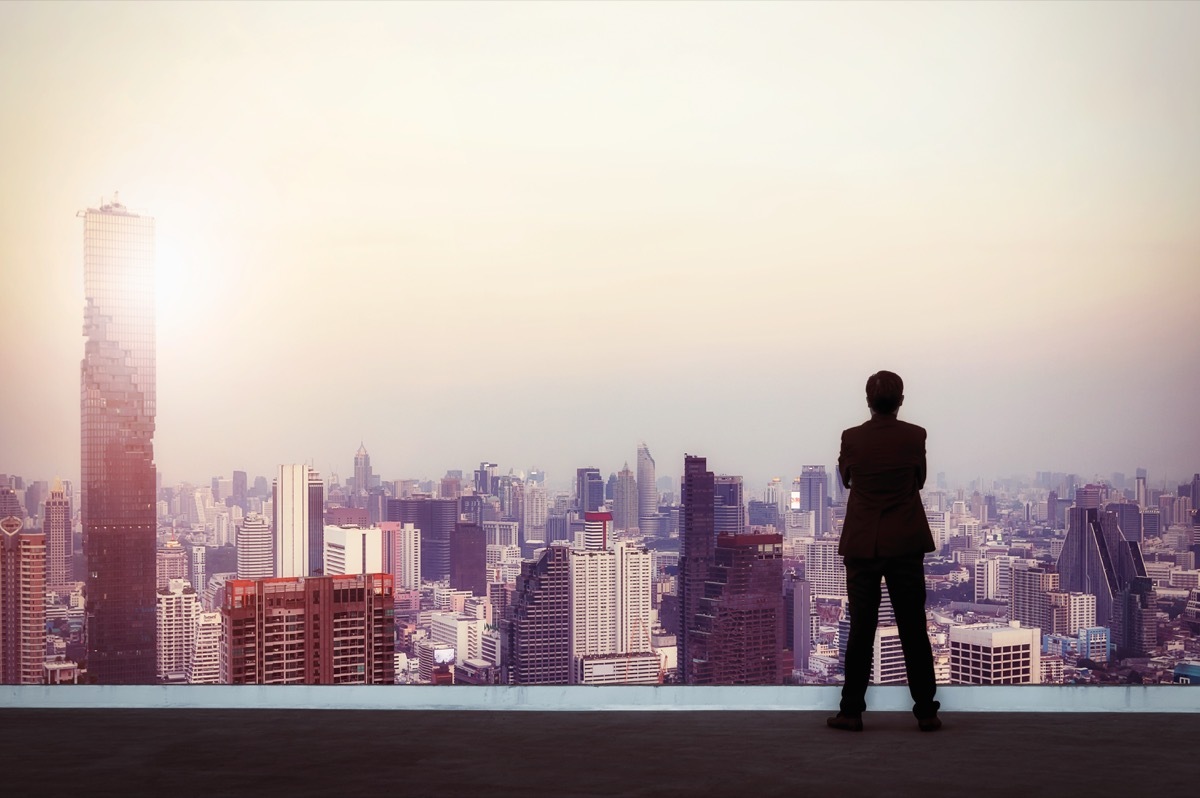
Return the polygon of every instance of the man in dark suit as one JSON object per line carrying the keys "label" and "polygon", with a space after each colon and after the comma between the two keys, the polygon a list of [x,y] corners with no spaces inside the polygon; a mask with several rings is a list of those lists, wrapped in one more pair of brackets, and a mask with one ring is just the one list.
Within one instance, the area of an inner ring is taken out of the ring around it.
{"label": "man in dark suit", "polygon": [[850,626],[845,663],[845,680],[838,714],[828,719],[829,727],[861,732],[881,596],[881,581],[886,581],[904,654],[909,687],[921,731],[936,731],[940,726],[932,653],[926,627],[923,556],[936,548],[920,496],[926,475],[925,428],[898,420],[896,414],[904,399],[902,378],[892,372],[880,371],[869,378],[865,389],[872,419],[842,433],[838,468],[844,485],[850,490],[839,549],[846,565]]}

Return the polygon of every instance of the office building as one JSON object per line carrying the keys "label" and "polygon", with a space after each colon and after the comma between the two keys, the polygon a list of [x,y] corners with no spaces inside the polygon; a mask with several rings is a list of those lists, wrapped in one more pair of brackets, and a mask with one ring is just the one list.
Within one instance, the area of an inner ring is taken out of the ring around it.
{"label": "office building", "polygon": [[635,476],[626,463],[616,477],[613,493],[613,517],[614,529],[618,532],[630,532],[638,529],[638,504],[639,498],[637,481]]}
{"label": "office building", "polygon": [[360,446],[354,457],[354,481],[352,501],[353,506],[365,509],[367,497],[372,486],[372,470],[369,455],[364,445],[360,441]]}
{"label": "office building", "polygon": [[153,684],[156,670],[155,625],[156,472],[153,453],[156,405],[154,218],[134,214],[116,200],[82,212],[84,227],[85,350],[81,366],[81,510],[86,563],[86,636],[89,679],[100,684]]}
{"label": "office building", "polygon": [[159,683],[178,684],[187,683],[188,662],[194,651],[196,616],[201,612],[200,601],[189,580],[176,578],[156,592],[157,676]]}
{"label": "office building", "polygon": [[222,606],[221,682],[227,684],[394,684],[394,657],[395,649],[393,584],[391,574],[362,574],[342,576],[302,577],[228,581]]}
{"label": "office building", "polygon": [[647,537],[662,536],[659,527],[659,497],[656,481],[656,465],[645,442],[639,444],[636,457],[638,496],[638,527],[641,534]]}
{"label": "office building", "polygon": [[22,519],[13,514],[0,519],[0,684],[30,685],[43,683],[45,677],[46,643],[46,538],[44,532],[22,531]]}
{"label": "office building", "polygon": [[453,589],[467,591],[476,596],[486,596],[487,592],[486,535],[482,527],[476,524],[459,522],[453,529],[451,540],[450,584]]}
{"label": "office building", "polygon": [[198,594],[203,594],[207,581],[206,565],[207,553],[205,546],[198,544],[194,544],[187,549],[188,559],[188,578]]}
{"label": "office building", "polygon": [[388,501],[388,520],[413,524],[420,532],[421,578],[430,581],[443,581],[450,578],[451,538],[458,516],[456,499],[434,499],[425,495],[406,499]]}
{"label": "office building", "polygon": [[1024,627],[1036,627],[1042,629],[1044,633],[1055,633],[1054,624],[1049,613],[1049,594],[1059,589],[1059,574],[1045,570],[1034,561],[1018,560],[1013,566],[1009,618],[1019,622]]}
{"label": "office building", "polygon": [[781,684],[784,676],[785,614],[783,602],[782,536],[777,534],[722,535],[718,535],[704,595],[690,631],[691,684],[734,685],[758,685]]}
{"label": "office building", "polygon": [[570,547],[559,542],[545,548],[538,559],[524,561],[509,610],[509,617],[502,622],[502,657],[506,684],[566,684],[570,682],[571,669],[569,641],[570,626],[569,569]]}
{"label": "office building", "polygon": [[72,552],[72,526],[70,497],[66,495],[62,481],[56,478],[42,509],[42,530],[45,535],[47,552],[46,565],[47,588],[61,598],[66,598],[74,589],[71,564]]}
{"label": "office building", "polygon": [[725,475],[715,475],[714,480],[714,530],[716,534],[730,534],[737,535],[745,532],[745,509],[743,499],[743,482],[741,476]]}
{"label": "office building", "polygon": [[1022,627],[1016,622],[1004,626],[984,624],[951,627],[949,632],[951,684],[999,685],[1038,684],[1041,678],[1041,629]]}
{"label": "office building", "polygon": [[681,541],[677,590],[680,615],[678,625],[678,667],[683,684],[703,683],[696,680],[708,677],[697,670],[703,663],[700,652],[693,650],[697,641],[697,619],[713,560],[716,542],[714,508],[714,474],[707,470],[705,457],[686,455],[681,490]]}
{"label": "office building", "polygon": [[814,512],[815,530],[818,535],[827,534],[831,529],[827,497],[828,491],[828,480],[824,465],[804,465],[800,476],[794,482],[793,492],[799,494],[799,510],[803,512]]}
{"label": "office building", "polygon": [[604,482],[598,469],[593,467],[577,468],[576,491],[576,508],[581,512],[593,512],[603,509],[605,501],[604,496]]}

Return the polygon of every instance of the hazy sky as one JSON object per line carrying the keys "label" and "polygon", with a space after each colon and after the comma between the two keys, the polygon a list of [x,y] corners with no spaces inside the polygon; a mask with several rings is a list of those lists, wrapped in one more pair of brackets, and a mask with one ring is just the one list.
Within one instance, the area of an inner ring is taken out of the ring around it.
{"label": "hazy sky", "polygon": [[158,464],[169,482],[303,461],[348,476],[361,439],[384,478],[435,476],[489,459],[505,470],[540,465],[558,482],[580,464],[615,472],[645,439],[664,473],[679,474],[683,452],[708,455],[711,468],[759,482],[836,458],[839,429],[865,419],[864,378],[881,367],[899,371],[908,386],[902,417],[929,427],[930,470],[961,479],[1049,469],[1101,475],[1147,465],[1153,479],[1200,471],[1200,46],[1200,4],[539,3],[0,4],[0,250],[4,389],[0,417],[0,472],[77,478],[82,307],[82,223],[74,214],[119,190],[121,201],[158,219]]}

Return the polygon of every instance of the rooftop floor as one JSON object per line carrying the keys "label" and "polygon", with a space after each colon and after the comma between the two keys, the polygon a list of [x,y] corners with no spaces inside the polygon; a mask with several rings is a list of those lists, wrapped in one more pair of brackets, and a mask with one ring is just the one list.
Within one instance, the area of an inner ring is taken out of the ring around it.
{"label": "rooftop floor", "polygon": [[939,733],[920,734],[911,715],[898,712],[867,713],[863,734],[827,730],[824,711],[602,711],[598,712],[254,709],[48,709],[0,708],[0,742],[6,754],[0,780],[9,795],[299,796],[646,796],[884,796],[964,794],[968,796],[1127,795],[1191,794],[1196,784],[1195,741],[1200,738],[1200,713],[1101,713],[943,712],[945,726]]}

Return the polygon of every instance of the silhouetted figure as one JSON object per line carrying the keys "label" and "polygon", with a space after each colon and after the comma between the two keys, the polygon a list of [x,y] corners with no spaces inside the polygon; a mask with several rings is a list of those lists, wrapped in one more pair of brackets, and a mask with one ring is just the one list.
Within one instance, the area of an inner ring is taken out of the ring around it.
{"label": "silhouetted figure", "polygon": [[872,419],[842,433],[838,468],[844,484],[850,491],[839,549],[846,565],[850,626],[845,662],[845,679],[838,715],[827,720],[830,727],[861,732],[881,595],[881,580],[886,580],[905,657],[907,677],[920,730],[933,731],[940,727],[932,653],[926,627],[923,556],[936,548],[919,493],[926,479],[925,429],[896,419],[896,414],[904,399],[902,378],[892,372],[880,371],[868,378],[866,392]]}

